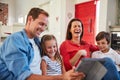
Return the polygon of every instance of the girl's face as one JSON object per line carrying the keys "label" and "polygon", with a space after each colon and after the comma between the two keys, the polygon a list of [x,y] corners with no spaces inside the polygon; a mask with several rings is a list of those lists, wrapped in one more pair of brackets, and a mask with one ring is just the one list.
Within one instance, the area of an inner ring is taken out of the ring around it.
{"label": "girl's face", "polygon": [[72,23],[70,31],[72,35],[72,38],[76,37],[80,37],[80,36],[82,33],[82,27],[80,22],[79,21],[76,21],[72,22]]}
{"label": "girl's face", "polygon": [[53,57],[55,56],[53,55],[55,55],[57,51],[57,47],[56,42],[53,38],[52,40],[45,41],[46,52],[47,54],[50,58]]}
{"label": "girl's face", "polygon": [[107,53],[109,49],[109,45],[106,39],[104,39],[106,38],[102,39],[98,41],[96,41],[97,43],[97,45],[101,51],[105,53],[106,51]]}

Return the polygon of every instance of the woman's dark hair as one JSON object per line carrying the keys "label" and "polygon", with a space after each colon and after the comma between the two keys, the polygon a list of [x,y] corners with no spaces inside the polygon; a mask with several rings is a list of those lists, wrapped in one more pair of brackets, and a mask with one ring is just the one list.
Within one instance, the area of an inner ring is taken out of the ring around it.
{"label": "woman's dark hair", "polygon": [[109,45],[110,41],[110,34],[108,32],[102,31],[98,33],[96,37],[96,41],[100,41],[100,40],[105,38],[107,41]]}
{"label": "woman's dark hair", "polygon": [[82,34],[80,35],[80,39],[82,39],[83,35],[83,30],[84,32],[83,25],[83,24],[80,19],[74,18],[69,22],[67,29],[66,38],[66,40],[71,40],[72,39],[72,35],[70,31],[72,24],[74,21],[79,21],[81,24],[82,30]]}
{"label": "woman's dark hair", "polygon": [[37,17],[41,14],[47,15],[45,16],[49,17],[49,14],[45,11],[43,9],[37,8],[32,8],[29,12],[27,16],[26,24],[28,20],[29,15],[30,17],[31,15],[34,21],[36,18],[39,18]]}

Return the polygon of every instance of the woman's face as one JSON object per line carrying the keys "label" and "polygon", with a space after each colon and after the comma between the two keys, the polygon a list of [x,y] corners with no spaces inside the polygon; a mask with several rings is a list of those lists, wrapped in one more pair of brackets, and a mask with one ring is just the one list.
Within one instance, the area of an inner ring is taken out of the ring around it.
{"label": "woman's face", "polygon": [[72,22],[72,23],[70,31],[72,35],[72,38],[80,38],[80,36],[82,33],[82,29],[81,22],[77,21],[76,21]]}

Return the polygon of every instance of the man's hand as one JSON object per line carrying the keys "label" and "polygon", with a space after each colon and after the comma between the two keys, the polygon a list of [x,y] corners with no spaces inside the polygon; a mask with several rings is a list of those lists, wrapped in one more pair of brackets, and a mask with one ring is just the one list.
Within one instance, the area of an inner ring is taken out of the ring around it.
{"label": "man's hand", "polygon": [[63,80],[82,80],[83,77],[84,79],[85,75],[81,72],[75,72],[75,67],[73,67],[72,70],[70,70],[67,72],[63,74]]}

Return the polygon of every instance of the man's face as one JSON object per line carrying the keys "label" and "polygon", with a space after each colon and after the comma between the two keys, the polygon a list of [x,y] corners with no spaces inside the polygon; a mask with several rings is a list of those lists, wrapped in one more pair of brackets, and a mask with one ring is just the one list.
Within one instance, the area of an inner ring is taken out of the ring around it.
{"label": "man's face", "polygon": [[48,21],[48,17],[46,15],[42,14],[40,14],[37,19],[33,20],[33,18],[30,23],[29,29],[31,37],[39,37],[39,36],[42,32],[46,30],[47,25]]}

